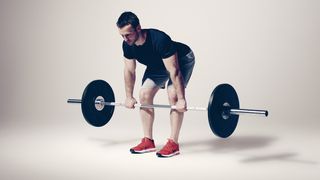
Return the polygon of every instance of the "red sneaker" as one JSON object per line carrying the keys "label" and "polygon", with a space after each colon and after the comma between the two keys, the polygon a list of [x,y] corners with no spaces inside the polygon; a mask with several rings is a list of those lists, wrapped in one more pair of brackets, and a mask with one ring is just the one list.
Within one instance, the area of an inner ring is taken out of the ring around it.
{"label": "red sneaker", "polygon": [[156,151],[155,145],[153,140],[150,139],[146,137],[141,140],[141,143],[134,147],[130,149],[130,152],[134,154],[139,154],[143,153],[152,152]]}
{"label": "red sneaker", "polygon": [[172,139],[168,139],[168,141],[164,147],[159,151],[155,154],[159,157],[171,157],[179,154],[180,153],[179,150],[179,144],[175,143]]}

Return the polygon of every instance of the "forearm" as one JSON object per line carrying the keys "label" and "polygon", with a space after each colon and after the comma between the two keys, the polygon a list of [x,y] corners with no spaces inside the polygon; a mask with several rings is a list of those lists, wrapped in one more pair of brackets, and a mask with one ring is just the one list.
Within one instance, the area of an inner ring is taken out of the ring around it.
{"label": "forearm", "polygon": [[175,88],[177,94],[177,98],[180,99],[185,99],[185,94],[184,81],[180,70],[178,69],[173,70],[175,71],[170,72],[170,77],[172,81],[173,85]]}
{"label": "forearm", "polygon": [[135,82],[136,77],[135,72],[132,72],[125,69],[124,72],[125,88],[126,97],[133,97],[133,94]]}

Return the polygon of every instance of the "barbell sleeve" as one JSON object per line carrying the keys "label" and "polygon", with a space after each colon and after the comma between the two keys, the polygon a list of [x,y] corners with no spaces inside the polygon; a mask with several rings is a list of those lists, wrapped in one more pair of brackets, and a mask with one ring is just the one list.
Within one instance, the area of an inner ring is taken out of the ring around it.
{"label": "barbell sleeve", "polygon": [[80,99],[69,99],[68,98],[67,103],[82,103],[82,100]]}
{"label": "barbell sleeve", "polygon": [[249,114],[263,115],[267,117],[268,116],[268,112],[267,110],[263,110],[247,109],[231,109],[227,111],[229,114],[234,115]]}

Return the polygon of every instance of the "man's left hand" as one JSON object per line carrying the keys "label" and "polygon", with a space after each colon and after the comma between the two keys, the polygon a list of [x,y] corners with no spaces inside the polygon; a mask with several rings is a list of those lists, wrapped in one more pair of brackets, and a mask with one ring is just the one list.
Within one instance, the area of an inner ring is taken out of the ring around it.
{"label": "man's left hand", "polygon": [[185,99],[178,99],[178,100],[175,106],[176,106],[176,110],[179,112],[186,112],[187,110],[187,103]]}

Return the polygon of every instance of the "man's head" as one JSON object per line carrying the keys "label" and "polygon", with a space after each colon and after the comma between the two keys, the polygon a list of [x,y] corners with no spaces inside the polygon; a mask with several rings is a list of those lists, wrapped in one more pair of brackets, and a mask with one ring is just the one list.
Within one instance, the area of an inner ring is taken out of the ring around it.
{"label": "man's head", "polygon": [[120,35],[122,36],[125,42],[129,45],[133,45],[138,39],[140,35],[141,29],[140,23],[138,18],[134,13],[130,12],[123,12],[118,19],[117,23],[117,27],[118,27]]}

